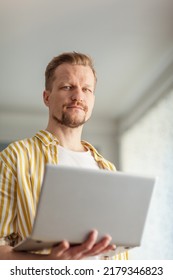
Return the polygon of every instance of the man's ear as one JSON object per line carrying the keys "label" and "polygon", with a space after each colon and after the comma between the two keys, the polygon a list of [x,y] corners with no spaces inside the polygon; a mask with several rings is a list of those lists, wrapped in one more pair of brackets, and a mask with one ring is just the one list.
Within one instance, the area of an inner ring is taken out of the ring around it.
{"label": "man's ear", "polygon": [[43,92],[43,98],[44,102],[47,107],[49,106],[49,103],[50,91],[46,90]]}

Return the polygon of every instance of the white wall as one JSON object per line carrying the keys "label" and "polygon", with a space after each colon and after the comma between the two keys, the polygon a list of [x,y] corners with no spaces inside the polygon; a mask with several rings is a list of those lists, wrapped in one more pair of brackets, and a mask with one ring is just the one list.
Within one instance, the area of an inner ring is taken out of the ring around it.
{"label": "white wall", "polygon": [[5,111],[1,111],[0,116],[0,142],[11,142],[20,139],[33,136],[37,131],[46,127],[47,125],[47,113],[46,111],[42,113],[35,111],[31,112],[27,111],[17,111],[7,110]]}
{"label": "white wall", "polygon": [[89,121],[84,129],[83,136],[82,138],[94,145],[104,157],[116,165],[117,169],[118,167],[118,144],[116,140],[116,132],[117,134],[116,126],[116,122],[112,120],[106,119],[96,118],[91,121]]}
{"label": "white wall", "polygon": [[144,116],[137,120],[135,123],[122,133],[120,140],[121,146],[121,165],[123,171],[150,176],[157,176],[158,180],[155,189],[143,238],[142,246],[137,249],[133,249],[130,253],[131,259],[173,259],[173,171],[173,119],[173,90],[168,92],[147,111]]}

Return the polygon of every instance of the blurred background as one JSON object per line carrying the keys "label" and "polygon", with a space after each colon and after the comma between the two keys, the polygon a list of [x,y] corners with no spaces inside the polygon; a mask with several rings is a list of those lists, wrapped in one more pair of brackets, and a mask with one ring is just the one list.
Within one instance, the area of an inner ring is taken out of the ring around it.
{"label": "blurred background", "polygon": [[118,170],[149,176],[155,176],[159,178],[153,197],[141,247],[130,251],[130,259],[173,259],[173,117],[173,0],[167,0],[76,0],[0,0],[0,33],[1,37],[0,58],[0,144],[1,150],[11,142],[23,138],[33,136],[37,131],[46,127],[48,113],[43,104],[42,95],[44,88],[44,72],[47,64],[53,57],[65,51],[85,52],[93,57],[98,78],[98,82],[96,90],[96,103],[92,118],[86,125],[83,135],[84,139],[95,145],[104,156],[115,164]]}

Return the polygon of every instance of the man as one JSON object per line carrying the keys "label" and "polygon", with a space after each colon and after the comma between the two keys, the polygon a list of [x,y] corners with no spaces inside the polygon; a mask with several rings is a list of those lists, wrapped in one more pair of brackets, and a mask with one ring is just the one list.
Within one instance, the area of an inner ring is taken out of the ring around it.
{"label": "man", "polygon": [[[78,166],[98,169],[102,168],[111,170],[115,169],[113,165],[107,161],[88,143],[81,140],[81,136],[83,125],[90,117],[93,109],[95,98],[94,94],[96,83],[96,74],[91,60],[88,56],[78,53],[64,53],[54,58],[48,65],[45,74],[45,90],[43,93],[44,104],[49,108],[49,118],[46,130],[39,131],[34,137],[15,142],[8,146],[0,155],[0,236],[1,240],[0,255],[2,259],[82,259],[93,256],[106,253],[115,249],[115,245],[111,243],[111,238],[108,234],[101,241],[97,243],[97,229],[90,232],[86,241],[82,244],[78,246],[72,247],[67,240],[63,240],[60,245],[55,247],[49,252],[41,252],[40,254],[17,252],[13,252],[13,246],[30,234],[34,219],[42,181],[45,165],[47,163]],[[118,258],[127,258],[123,254]]]}

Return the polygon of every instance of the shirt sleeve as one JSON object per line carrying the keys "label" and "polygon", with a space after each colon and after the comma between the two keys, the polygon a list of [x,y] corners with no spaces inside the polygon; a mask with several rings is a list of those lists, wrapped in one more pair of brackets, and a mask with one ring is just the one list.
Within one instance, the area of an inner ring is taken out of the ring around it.
{"label": "shirt sleeve", "polygon": [[13,174],[10,169],[5,163],[2,159],[1,155],[0,158],[0,245],[4,245],[8,244],[10,245],[14,245],[14,241],[16,238],[17,227],[16,222],[16,191],[16,180]]}

